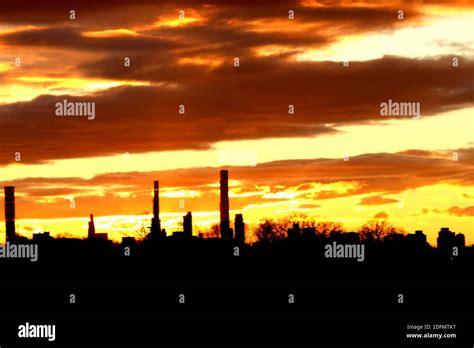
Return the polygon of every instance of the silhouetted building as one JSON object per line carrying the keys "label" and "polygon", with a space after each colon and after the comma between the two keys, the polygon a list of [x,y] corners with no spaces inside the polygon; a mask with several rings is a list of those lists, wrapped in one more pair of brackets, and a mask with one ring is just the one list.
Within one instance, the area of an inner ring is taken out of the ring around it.
{"label": "silhouetted building", "polygon": [[94,239],[96,237],[95,230],[95,226],[93,218],[93,214],[90,214],[90,221],[88,223],[88,239]]}
{"label": "silhouetted building", "polygon": [[426,244],[427,240],[427,238],[425,234],[424,234],[422,230],[416,230],[415,233],[415,240],[422,244]]}
{"label": "silhouetted building", "polygon": [[97,240],[107,241],[108,239],[108,234],[106,233],[96,233],[94,239]]}
{"label": "silhouetted building", "polygon": [[228,185],[228,170],[221,170],[220,173],[220,230],[221,238],[225,240],[232,240],[233,238],[232,232],[230,228],[229,213],[229,208]]}
{"label": "silhouetted building", "polygon": [[166,238],[167,237],[167,233],[165,229],[161,229],[161,232],[159,236],[162,238]]}
{"label": "silhouetted building", "polygon": [[289,228],[287,231],[288,239],[291,240],[296,240],[300,238],[301,236],[301,230],[298,223],[294,223],[293,226],[293,228]]}
{"label": "silhouetted building", "polygon": [[174,231],[176,232],[172,232],[171,239],[176,239],[181,240],[185,238],[185,235],[183,231]]}
{"label": "silhouetted building", "polygon": [[121,242],[122,246],[127,246],[131,247],[136,245],[136,239],[133,237],[122,237],[122,241]]}
{"label": "silhouetted building", "polygon": [[50,236],[50,232],[45,232],[41,233],[34,233],[33,236],[33,241],[37,242],[48,241],[53,240],[53,237]]}
{"label": "silhouetted building", "polygon": [[427,238],[425,234],[424,234],[422,230],[416,230],[414,234],[407,234],[406,237],[407,242],[412,243],[419,246],[424,246],[427,242]]}
{"label": "silhouetted building", "polygon": [[161,232],[161,224],[159,216],[159,183],[158,181],[154,181],[154,187],[153,208],[153,218],[152,218],[150,230],[151,236],[153,238],[160,236]]}
{"label": "silhouetted building", "polygon": [[184,216],[183,217],[183,222],[184,238],[188,239],[192,239],[192,214],[193,213],[189,212]]}
{"label": "silhouetted building", "polygon": [[237,244],[244,244],[245,242],[245,225],[243,219],[243,215],[241,214],[236,214],[235,217],[234,224],[235,236],[235,240]]}
{"label": "silhouetted building", "polygon": [[316,229],[313,227],[305,227],[304,229],[303,227],[302,234],[303,238],[308,239],[315,239],[316,235]]}
{"label": "silhouetted building", "polygon": [[383,240],[385,243],[389,243],[393,245],[397,245],[401,246],[401,245],[405,240],[405,236],[401,233],[390,233],[383,237]]}
{"label": "silhouetted building", "polygon": [[456,233],[449,230],[449,228],[443,227],[439,232],[437,240],[437,247],[440,252],[444,254],[452,254],[454,246],[460,249],[465,246],[465,239],[464,235],[460,233],[456,234]]}
{"label": "silhouetted building", "polygon": [[461,247],[465,247],[465,238],[464,234],[458,233],[455,237],[455,242],[457,246]]}
{"label": "silhouetted building", "polygon": [[6,242],[12,242],[16,238],[15,229],[15,205],[14,186],[4,186],[5,213],[6,235]]}

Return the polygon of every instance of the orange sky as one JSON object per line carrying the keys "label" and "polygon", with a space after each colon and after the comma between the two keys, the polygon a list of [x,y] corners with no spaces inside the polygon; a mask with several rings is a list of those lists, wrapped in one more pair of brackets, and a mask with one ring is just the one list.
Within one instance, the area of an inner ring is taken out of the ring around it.
{"label": "orange sky", "polygon": [[[6,3],[0,14],[0,175],[2,186],[15,185],[17,194],[17,220],[19,232],[25,235],[41,231],[85,237],[87,230],[87,216],[94,212],[97,232],[107,232],[116,240],[144,224],[149,225],[152,181],[160,179],[162,220],[169,230],[177,229],[185,211],[192,211],[196,232],[218,220],[218,169],[229,168],[231,214],[242,213],[250,225],[263,218],[303,213],[320,220],[340,221],[347,230],[353,230],[383,211],[393,224],[411,232],[421,228],[433,245],[441,226],[465,234],[468,245],[474,243],[474,187],[473,183],[474,47],[474,10],[470,1],[426,1],[416,6],[407,1],[271,1],[210,1],[198,3],[191,1],[104,1],[71,6],[67,1],[43,1],[40,6],[30,0],[21,7]],[[64,101],[95,102],[96,118],[55,116],[55,103]],[[389,100],[420,103],[421,117],[385,117],[380,115],[380,104]],[[185,105],[185,114],[179,114],[179,105]],[[75,19],[70,19],[70,10],[75,10]],[[130,66],[125,66],[124,58],[130,58]]]}

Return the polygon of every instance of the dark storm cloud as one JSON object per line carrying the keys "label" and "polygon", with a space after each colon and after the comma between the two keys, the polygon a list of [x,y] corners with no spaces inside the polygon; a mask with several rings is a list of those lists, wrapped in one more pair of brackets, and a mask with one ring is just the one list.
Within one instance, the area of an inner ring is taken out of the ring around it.
{"label": "dark storm cloud", "polygon": [[[87,157],[112,154],[191,149],[208,149],[216,142],[226,140],[242,140],[287,137],[304,137],[337,132],[337,127],[341,125],[375,122],[387,119],[380,116],[380,103],[389,99],[420,102],[423,117],[463,106],[472,105],[474,62],[466,61],[462,68],[452,69],[443,59],[422,61],[390,57],[378,60],[353,64],[349,72],[339,64],[326,62],[303,64],[251,58],[242,61],[238,70],[229,64],[207,72],[183,66],[175,66],[176,74],[163,68],[150,66],[135,68],[127,79],[149,78],[177,84],[154,87],[123,87],[84,97],[58,96],[43,96],[29,102],[0,105],[0,136],[4,143],[0,150],[0,164],[12,162],[16,151],[23,152],[22,161],[29,163],[54,159]],[[64,100],[73,101],[92,101],[96,103],[96,120],[90,121],[83,117],[55,117],[55,103]],[[121,68],[109,66],[100,74],[126,78],[117,73]],[[288,104],[295,105],[295,115],[288,115]],[[181,104],[185,105],[186,115],[180,115],[177,108]]]}
{"label": "dark storm cloud", "polygon": [[[112,80],[134,80],[153,84],[148,87],[121,87],[82,97],[42,95],[31,101],[0,105],[0,165],[13,162],[15,152],[21,152],[23,163],[35,163],[56,159],[88,157],[113,154],[192,149],[209,149],[217,141],[311,136],[336,133],[341,125],[381,122],[380,103],[388,100],[420,102],[423,117],[472,105],[474,62],[464,57],[460,66],[453,69],[450,57],[419,59],[388,57],[365,62],[352,62],[349,70],[337,62],[318,62],[296,61],[294,54],[305,48],[320,48],[348,34],[412,24],[411,20],[422,16],[422,8],[413,6],[414,2],[369,2],[371,6],[356,6],[346,2],[322,2],[323,6],[304,7],[297,1],[249,1],[204,1],[162,2],[141,0],[133,2],[126,1],[76,2],[46,0],[41,2],[29,0],[2,4],[0,22],[39,25],[39,28],[6,33],[0,36],[0,42],[11,52],[24,49],[25,62],[34,61],[36,50],[48,48],[50,54],[60,57],[68,50],[64,67],[55,62],[53,67],[37,69],[47,77],[63,72],[76,72],[74,78],[102,78]],[[97,117],[92,121],[82,118],[55,117],[55,103],[63,100],[96,102]],[[157,19],[168,16],[176,18],[179,7],[194,10],[201,18],[198,22],[178,27],[148,26]],[[86,37],[84,32],[128,27],[135,24],[144,25],[137,36]],[[269,57],[258,56],[255,50],[268,45],[283,46],[287,50]],[[197,59],[222,64],[218,65],[183,64],[183,59]],[[29,68],[27,63],[26,68],[10,70],[4,79],[19,77]],[[398,22],[395,11],[402,3],[407,19]],[[288,9],[295,9],[297,15],[292,23],[287,20]],[[76,21],[68,20],[69,9],[76,10]],[[123,67],[124,55],[131,57],[131,67]],[[178,107],[182,103],[186,109],[186,115],[178,115]],[[289,104],[295,106],[295,115],[288,115]],[[236,55],[240,60],[240,68],[232,65]],[[44,89],[47,81],[35,86]],[[70,57],[77,53],[77,62]],[[36,84],[27,80],[24,84]]]}
{"label": "dark storm cloud", "polygon": [[145,36],[135,37],[128,36],[103,38],[91,37],[85,37],[79,32],[72,28],[66,27],[56,27],[52,28],[27,30],[7,34],[1,37],[2,42],[7,45],[52,47],[59,48],[65,48],[77,50],[109,51],[149,51],[159,49],[169,49],[181,46],[178,42],[171,41],[155,37],[143,37]]}

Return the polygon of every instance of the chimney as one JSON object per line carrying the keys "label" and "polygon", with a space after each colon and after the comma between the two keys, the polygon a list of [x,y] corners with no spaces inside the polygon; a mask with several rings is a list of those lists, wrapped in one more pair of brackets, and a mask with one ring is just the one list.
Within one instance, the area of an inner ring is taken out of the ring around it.
{"label": "chimney", "polygon": [[161,232],[161,228],[159,216],[159,183],[158,181],[154,181],[154,187],[153,208],[153,216],[151,226],[151,231],[150,231],[152,236],[157,237],[159,236]]}
{"label": "chimney", "polygon": [[235,236],[235,240],[237,244],[244,244],[245,242],[245,225],[243,219],[243,215],[241,214],[236,214],[235,217],[234,224]]}
{"label": "chimney", "polygon": [[232,240],[232,233],[230,229],[229,212],[229,208],[228,185],[228,170],[221,170],[220,173],[220,229],[221,239],[228,240]]}
{"label": "chimney", "polygon": [[13,242],[16,236],[15,231],[15,203],[14,190],[14,186],[6,186],[4,188],[5,210],[6,237],[6,242]]}
{"label": "chimney", "polygon": [[192,214],[193,213],[189,212],[184,216],[183,217],[183,222],[184,238],[187,239],[192,239]]}
{"label": "chimney", "polygon": [[89,224],[88,231],[88,239],[94,239],[95,237],[95,225],[93,219],[93,214],[90,214],[90,220],[88,224]]}

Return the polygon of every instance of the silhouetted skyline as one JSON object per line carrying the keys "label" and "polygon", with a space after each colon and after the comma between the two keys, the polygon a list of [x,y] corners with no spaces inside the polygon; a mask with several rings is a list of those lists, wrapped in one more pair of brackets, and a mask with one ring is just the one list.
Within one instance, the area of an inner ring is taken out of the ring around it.
{"label": "silhouetted skyline", "polygon": [[[319,225],[302,227],[297,223],[286,227],[277,221],[265,220],[256,228],[256,241],[250,244],[246,237],[246,225],[242,214],[235,214],[234,229],[230,228],[229,213],[230,208],[228,186],[229,174],[228,170],[220,170],[220,200],[219,204],[221,220],[219,226],[219,240],[242,246],[246,244],[263,245],[276,245],[283,242],[324,242],[337,241],[343,243],[382,243],[386,245],[396,245],[407,250],[423,252],[431,248],[426,241],[426,235],[420,230],[405,235],[393,227],[386,224],[384,219],[381,223],[364,226],[359,233],[351,232],[343,232],[338,225],[323,225],[325,231],[319,230]],[[187,212],[182,218],[182,231],[175,231],[170,234],[164,229],[157,229],[160,225],[159,182],[155,179],[154,184],[152,205],[153,209],[150,231],[142,240],[136,240],[132,236],[122,238],[122,245],[136,245],[136,243],[159,243],[164,241],[168,238],[186,240],[203,239],[203,234],[193,235],[192,212]],[[454,248],[457,257],[465,247],[465,236],[461,233],[455,233],[446,227],[442,227],[439,233],[437,241],[437,249],[440,255],[452,255]],[[15,191],[13,186],[5,187],[5,222],[7,233],[7,241],[19,243],[28,241],[25,237],[17,236],[12,229],[15,215]],[[90,213],[87,238],[91,242],[108,241],[107,233],[96,233],[94,214]],[[52,241],[49,232],[33,234],[32,241]],[[290,246],[300,248],[299,244],[291,244]],[[303,224],[309,224],[306,220]]]}

